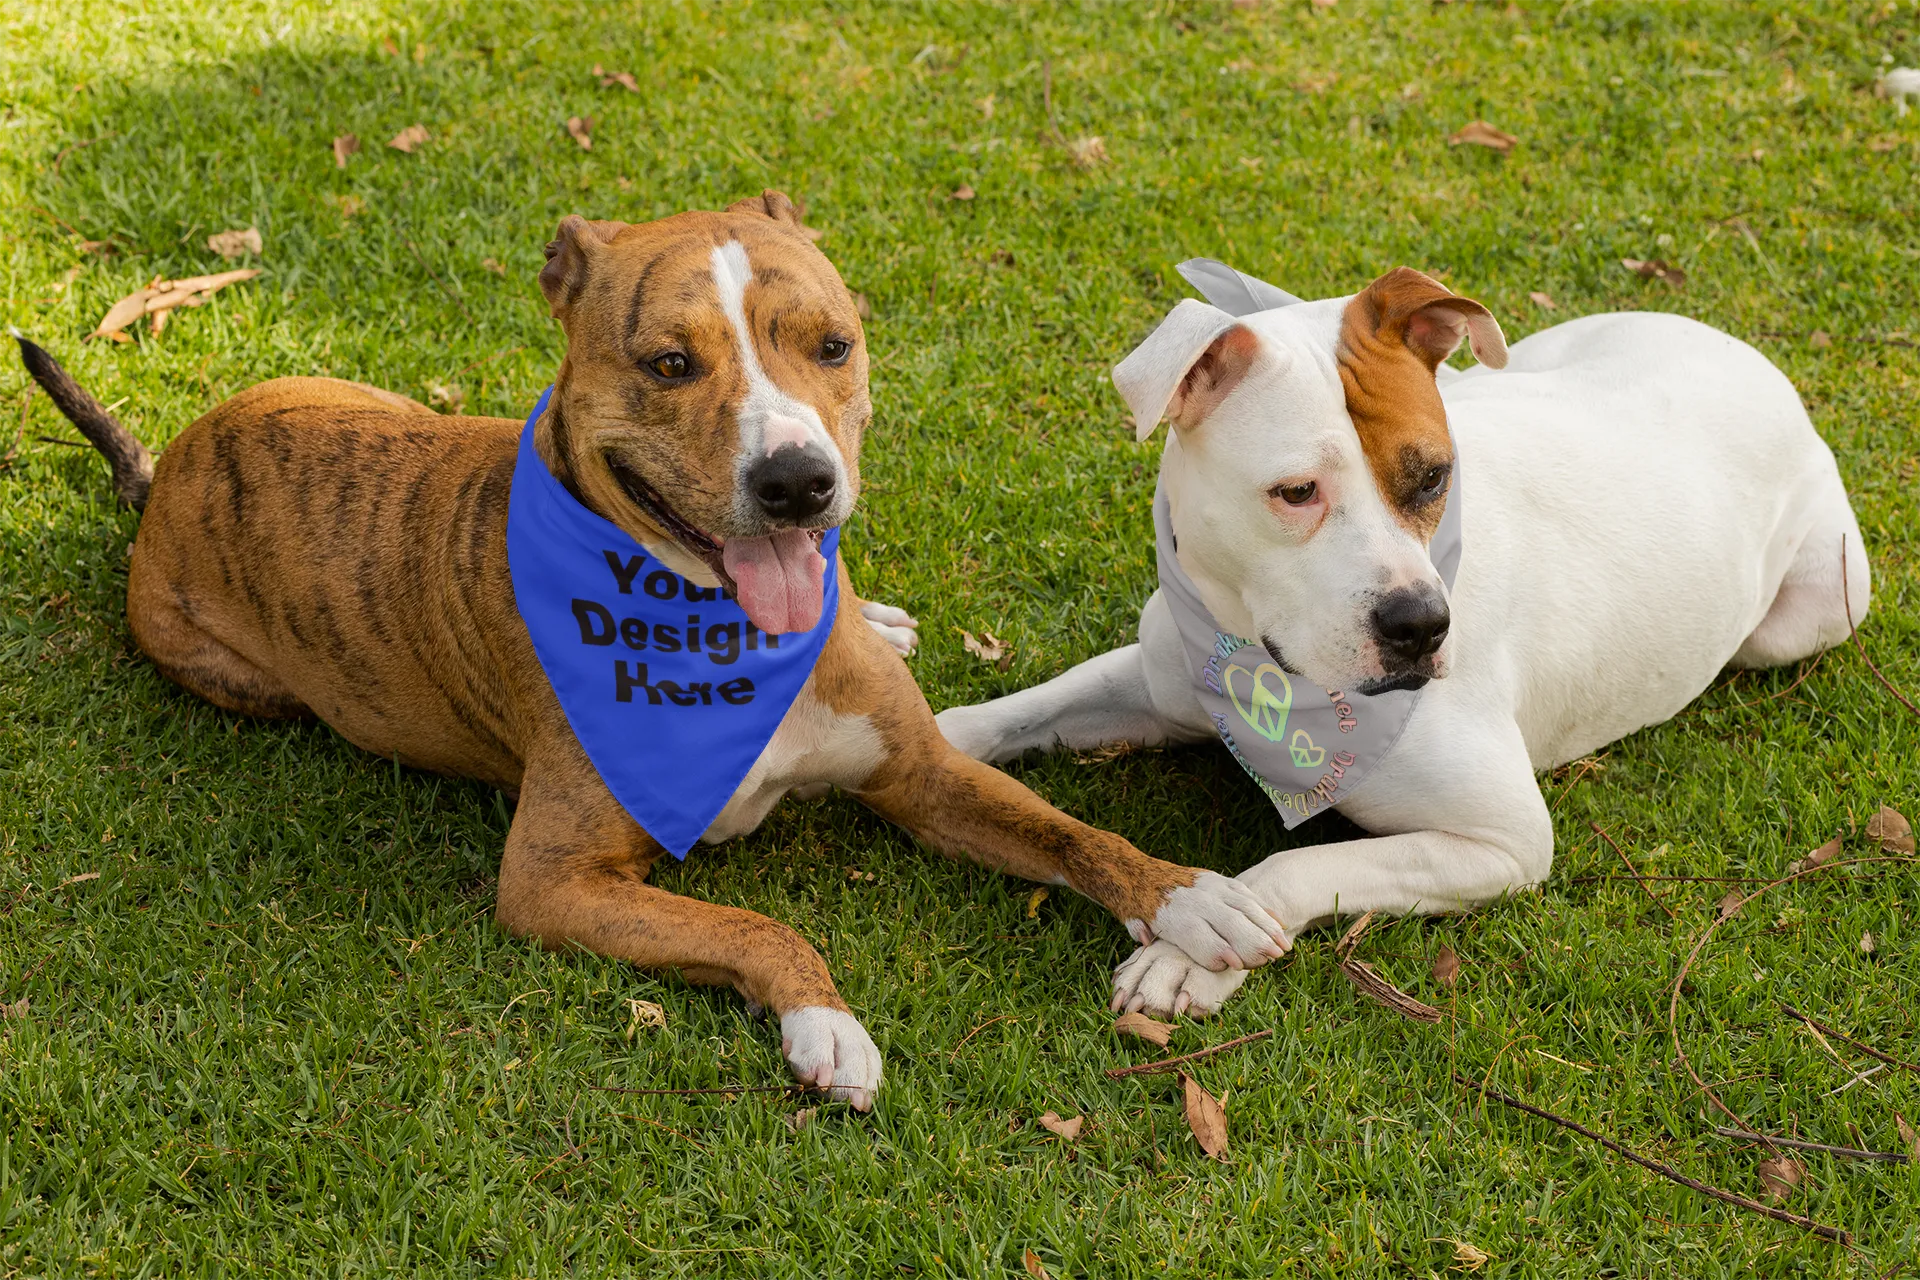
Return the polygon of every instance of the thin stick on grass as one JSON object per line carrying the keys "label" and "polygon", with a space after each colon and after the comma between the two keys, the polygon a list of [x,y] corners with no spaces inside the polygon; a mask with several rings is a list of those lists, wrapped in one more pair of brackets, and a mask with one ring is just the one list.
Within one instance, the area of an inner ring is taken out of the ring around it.
{"label": "thin stick on grass", "polygon": [[1848,1044],[1872,1057],[1892,1065],[1920,1074],[1920,1066],[1888,1055],[1838,1031],[1812,1018],[1788,1003],[1780,1002],[1780,1009],[1789,1016],[1804,1023],[1819,1032]]}
{"label": "thin stick on grass", "polygon": [[1627,868],[1630,878],[1634,879],[1647,897],[1671,919],[1677,919],[1677,913],[1654,893],[1640,876],[1626,853],[1607,831],[1596,822],[1590,822],[1590,826],[1616,853]]}
{"label": "thin stick on grass", "polygon": [[1904,1153],[1875,1151],[1866,1149],[1825,1144],[1780,1136],[1762,1134],[1744,1129],[1713,1126],[1713,1132],[1723,1138],[1764,1142],[1774,1147],[1783,1147],[1829,1154],[1843,1158],[1892,1163],[1912,1163],[1912,1157]]}
{"label": "thin stick on grass", "polygon": [[1509,1107],[1522,1111],[1580,1134],[1638,1165],[1665,1178],[1709,1197],[1803,1229],[1847,1247],[1853,1245],[1851,1233],[1804,1216],[1763,1204],[1689,1177],[1673,1167],[1647,1157],[1570,1119],[1524,1102],[1489,1086],[1455,1073],[1455,1081]]}
{"label": "thin stick on grass", "polygon": [[1843,603],[1849,625],[1849,637],[1874,676],[1900,703],[1916,716],[1920,716],[1920,709],[1892,684],[1873,661],[1858,636],[1851,610],[1850,592],[1847,583],[1846,536],[1843,533],[1841,552]]}
{"label": "thin stick on grass", "polygon": [[1130,1076],[1158,1073],[1175,1069],[1180,1064],[1210,1057],[1246,1044],[1270,1037],[1274,1034],[1270,1028],[1180,1056],[1119,1068],[1107,1069],[1104,1073],[1107,1078],[1114,1079]]}
{"label": "thin stick on grass", "polygon": [[1676,1057],[1698,1088],[1716,1108],[1737,1125],[1745,1126],[1745,1120],[1725,1104],[1694,1068],[1682,1045],[1678,1030],[1678,1012],[1683,984],[1694,962],[1721,925],[1733,918],[1750,902],[1773,889],[1807,876],[1846,866],[1888,862],[1911,863],[1917,861],[1913,856],[1885,855],[1826,862],[1769,882],[1721,911],[1701,934],[1679,969],[1671,990],[1669,1008],[1669,1030]]}
{"label": "thin stick on grass", "polygon": [[638,1095],[675,1096],[774,1093],[797,1095],[807,1092],[806,1088],[799,1085],[745,1086],[675,1089],[671,1088],[637,1088],[588,1084],[588,1088],[601,1091]]}

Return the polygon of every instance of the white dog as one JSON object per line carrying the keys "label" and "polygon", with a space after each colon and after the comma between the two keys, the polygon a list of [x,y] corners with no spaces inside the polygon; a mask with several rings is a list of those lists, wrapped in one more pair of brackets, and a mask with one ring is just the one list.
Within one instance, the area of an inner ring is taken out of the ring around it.
{"label": "white dog", "polygon": [[[1457,911],[1543,881],[1552,865],[1553,829],[1534,775],[1679,712],[1725,668],[1785,665],[1843,641],[1869,608],[1868,559],[1835,463],[1787,378],[1751,346],[1690,319],[1655,313],[1600,314],[1553,327],[1509,348],[1491,313],[1416,271],[1398,268],[1353,297],[1302,303],[1213,263],[1182,268],[1237,313],[1187,299],[1113,373],[1142,438],[1170,417],[1156,504],[1162,586],[1143,607],[1139,640],[1022,693],[938,716],[945,737],[973,757],[998,763],[1031,750],[1226,740],[1290,825],[1335,806],[1374,837],[1281,851],[1238,876],[1291,933],[1344,914]],[[1113,1007],[1209,1014],[1246,979],[1228,947],[1198,956],[1156,939],[1117,969]],[[1462,374],[1441,365],[1464,338],[1481,364]]]}

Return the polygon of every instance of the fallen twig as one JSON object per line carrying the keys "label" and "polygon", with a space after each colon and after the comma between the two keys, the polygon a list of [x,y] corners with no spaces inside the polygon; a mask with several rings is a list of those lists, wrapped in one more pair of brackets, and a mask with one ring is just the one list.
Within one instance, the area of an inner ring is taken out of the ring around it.
{"label": "fallen twig", "polygon": [[1845,866],[1887,862],[1913,863],[1916,858],[1902,855],[1885,855],[1826,862],[1797,871],[1762,886],[1729,907],[1724,907],[1701,934],[1678,971],[1671,990],[1669,1009],[1670,1035],[1676,1057],[1698,1088],[1717,1109],[1738,1125],[1745,1125],[1745,1119],[1731,1110],[1706,1083],[1694,1068],[1681,1043],[1678,1031],[1678,1010],[1683,983],[1695,960],[1721,925],[1738,916],[1746,904],[1775,888],[1801,878]]}
{"label": "fallen twig", "polygon": [[1571,884],[1605,882],[1630,879],[1634,880],[1664,882],[1704,883],[1757,884],[1769,883],[1764,877],[1632,874],[1627,876],[1617,875],[1592,875],[1568,878],[1564,883]]}
{"label": "fallen twig", "polygon": [[1808,1025],[1816,1031],[1840,1040],[1879,1060],[1920,1074],[1920,1066],[1895,1058],[1841,1033],[1811,1017],[1789,1004],[1780,1001],[1780,1009],[1789,1016]]}
{"label": "fallen twig", "polygon": [[1635,868],[1625,852],[1607,831],[1596,822],[1590,822],[1590,826],[1618,855],[1627,868],[1630,877],[1638,882],[1639,886],[1649,899],[1672,919],[1677,919],[1677,914],[1641,880]]}
{"label": "fallen twig", "polygon": [[1136,1075],[1156,1073],[1174,1069],[1180,1064],[1209,1057],[1243,1045],[1270,1037],[1274,1034],[1272,1029],[1260,1031],[1190,1053],[1157,1061],[1120,1068],[1107,1069],[1104,1073],[1107,1078],[1114,1079]]}
{"label": "fallen twig", "polygon": [[621,1118],[634,1120],[664,1131],[685,1141],[703,1151],[708,1149],[705,1145],[676,1129],[644,1116],[630,1113],[614,1113]]}
{"label": "fallen twig", "polygon": [[1826,1153],[1845,1158],[1893,1163],[1912,1163],[1912,1157],[1903,1153],[1878,1151],[1825,1144],[1780,1136],[1762,1134],[1743,1129],[1714,1126],[1713,1132],[1724,1138],[1765,1142],[1771,1146]]}
{"label": "fallen twig", "polygon": [[1412,1020],[1430,1024],[1439,1022],[1443,1016],[1441,1011],[1406,994],[1380,976],[1369,964],[1353,958],[1352,953],[1373,921],[1374,913],[1369,911],[1356,920],[1336,943],[1334,949],[1341,970],[1358,991],[1386,1007]]}
{"label": "fallen twig", "polygon": [[797,1096],[808,1091],[806,1087],[797,1084],[769,1086],[743,1086],[677,1089],[667,1088],[637,1088],[588,1084],[588,1088],[601,1091],[640,1095],[673,1095],[677,1096],[767,1093],[783,1093]]}
{"label": "fallen twig", "polygon": [[1455,1081],[1503,1104],[1579,1133],[1638,1165],[1672,1181],[1715,1199],[1799,1227],[1848,1247],[1852,1246],[1852,1234],[1846,1230],[1820,1223],[1810,1218],[1758,1202],[1689,1177],[1673,1167],[1641,1155],[1620,1143],[1595,1132],[1572,1120],[1524,1102],[1487,1085],[1473,1081],[1456,1073]]}
{"label": "fallen twig", "polygon": [[1920,709],[1889,681],[1873,661],[1858,636],[1851,610],[1851,602],[1847,582],[1846,537],[1843,533],[1841,557],[1843,603],[1849,624],[1849,637],[1874,676],[1904,706],[1916,716],[1920,716]]}

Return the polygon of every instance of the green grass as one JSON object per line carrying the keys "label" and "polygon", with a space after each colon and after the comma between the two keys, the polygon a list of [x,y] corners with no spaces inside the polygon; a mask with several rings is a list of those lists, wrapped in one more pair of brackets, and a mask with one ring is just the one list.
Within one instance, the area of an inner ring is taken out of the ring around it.
{"label": "green grass", "polygon": [[[1756,1153],[1718,1139],[1666,1036],[1666,990],[1724,886],[1663,882],[1652,904],[1588,827],[1602,822],[1646,871],[1768,877],[1837,831],[1851,838],[1883,800],[1920,817],[1920,729],[1846,649],[1812,669],[1727,678],[1682,717],[1607,750],[1603,770],[1548,779],[1560,854],[1547,889],[1469,917],[1392,924],[1365,945],[1385,974],[1454,1014],[1432,1030],[1357,999],[1315,936],[1176,1050],[1271,1027],[1275,1037],[1197,1067],[1232,1118],[1229,1159],[1210,1163],[1185,1133],[1170,1078],[1107,1081],[1101,1069],[1147,1056],[1108,1031],[1106,977],[1129,943],[1089,904],[940,860],[842,798],[784,806],[758,835],[661,871],[670,889],[769,912],[813,938],[887,1057],[887,1089],[870,1119],[830,1107],[795,1134],[796,1099],[628,1096],[592,1088],[780,1084],[777,1036],[729,995],[509,940],[487,918],[507,807],[480,786],[397,771],[316,727],[236,720],[163,682],[132,647],[121,615],[131,516],[115,509],[98,459],[36,438],[71,434],[8,358],[0,366],[0,447],[25,433],[0,488],[0,991],[30,1011],[0,1025],[0,1275],[1018,1276],[1028,1248],[1057,1276],[1442,1275],[1466,1241],[1495,1276],[1872,1275],[1920,1262],[1920,1170],[1812,1157],[1790,1207],[1856,1231],[1858,1254],[1693,1196],[1542,1122],[1468,1101],[1448,1071],[1479,1075],[1735,1191],[1757,1194]],[[1879,578],[1864,641],[1895,682],[1920,690],[1920,536],[1916,532],[1920,120],[1868,92],[1884,60],[1920,65],[1913,3],[1799,4],[1168,4],[1112,8],[251,1],[13,0],[0,15],[0,224],[5,307],[154,446],[258,378],[323,371],[416,393],[451,382],[476,412],[522,415],[561,350],[532,278],[560,215],[646,218],[778,187],[806,200],[838,267],[872,302],[875,416],[867,498],[845,544],[857,585],[924,620],[916,671],[936,707],[1007,693],[1125,640],[1152,581],[1148,511],[1156,446],[1134,446],[1104,372],[1184,291],[1170,264],[1210,253],[1313,297],[1351,291],[1394,264],[1419,265],[1493,306],[1512,335],[1617,307],[1681,310],[1756,342],[1796,379],[1851,488]],[[1885,1051],[1920,1060],[1920,877],[1886,863],[1817,876],[1776,891],[1725,926],[1689,981],[1684,1047],[1751,1123],[1834,1143],[1897,1147],[1894,1111],[1920,1122],[1920,1078],[1892,1068],[1861,1082],[1775,1006],[1783,998]],[[1176,859],[1236,871],[1291,839],[1219,750],[1032,762],[1019,774],[1063,808]],[[153,278],[215,269],[205,236],[255,224],[267,273],[129,346],[78,342],[112,300]],[[955,627],[989,628],[1018,648],[1004,675],[962,653]],[[1111,161],[1081,171],[1048,136],[1048,72],[1059,137],[1102,136]],[[1482,116],[1523,139],[1509,157],[1443,141]],[[1681,293],[1624,272],[1620,257],[1671,259],[1690,276]],[[1090,1117],[1071,1149],[1033,1126],[1046,1109]],[[628,998],[663,1004],[668,1026],[628,1035]],[[1442,943],[1465,959],[1452,993],[1427,976]],[[637,74],[645,93],[598,87],[593,63]],[[381,145],[414,122],[434,140],[412,157]],[[567,115],[596,117],[590,154],[563,133]],[[327,144],[348,131],[367,145],[341,172]],[[1340,838],[1331,818],[1292,839]]]}

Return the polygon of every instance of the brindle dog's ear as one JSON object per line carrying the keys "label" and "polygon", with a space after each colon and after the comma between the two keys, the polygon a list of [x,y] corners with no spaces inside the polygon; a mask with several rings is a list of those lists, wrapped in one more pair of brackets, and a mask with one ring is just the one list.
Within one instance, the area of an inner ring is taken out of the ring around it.
{"label": "brindle dog's ear", "polygon": [[539,275],[540,286],[550,305],[551,315],[564,319],[564,313],[578,297],[590,276],[590,262],[595,253],[629,225],[618,221],[589,221],[577,215],[568,215],[559,225],[555,239],[545,246],[546,263]]}
{"label": "brindle dog's ear", "polygon": [[783,193],[772,190],[764,190],[761,196],[740,200],[729,206],[726,212],[740,214],[758,214],[789,225],[797,230],[803,229],[804,206],[798,206]]}

